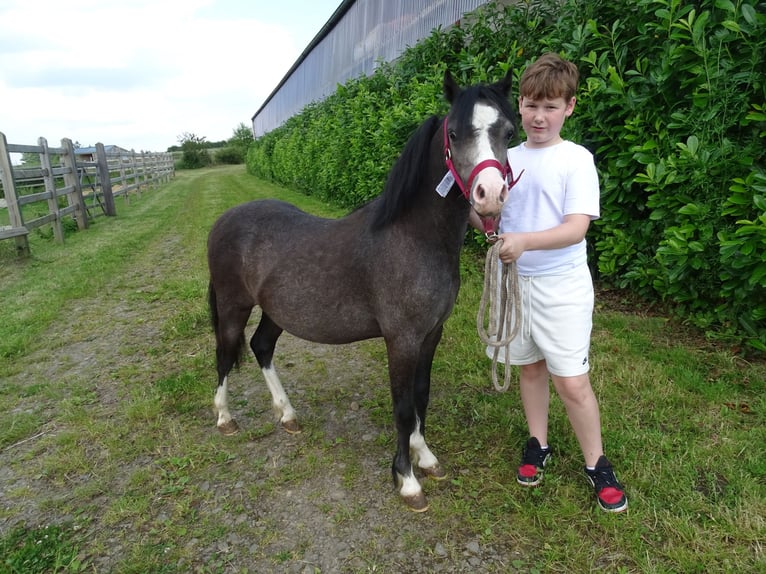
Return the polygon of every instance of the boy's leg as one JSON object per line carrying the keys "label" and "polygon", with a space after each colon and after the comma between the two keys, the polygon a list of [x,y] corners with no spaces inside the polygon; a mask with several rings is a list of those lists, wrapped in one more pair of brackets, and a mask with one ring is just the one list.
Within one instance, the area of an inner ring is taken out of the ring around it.
{"label": "boy's leg", "polygon": [[610,462],[603,454],[598,403],[589,381],[589,377],[586,373],[575,377],[565,377],[553,376],[554,385],[566,408],[567,413],[584,455],[586,465],[585,473],[594,488],[598,504],[603,510],[611,512],[622,512],[627,508],[628,502],[623,488],[615,475]]}
{"label": "boy's leg", "polygon": [[537,438],[541,445],[548,445],[548,417],[550,394],[548,381],[549,375],[544,359],[538,362],[520,366],[520,394],[529,430],[529,436]]}
{"label": "boy's leg", "polygon": [[550,395],[548,379],[550,374],[544,361],[537,362],[520,367],[520,391],[530,435],[522,452],[522,458],[517,473],[517,482],[524,486],[536,486],[542,481],[544,469],[551,456],[551,451],[547,444],[547,435],[548,413]]}
{"label": "boy's leg", "polygon": [[557,392],[565,406],[567,414],[583,453],[586,466],[594,467],[603,453],[603,448],[601,435],[600,416],[598,403],[591,386],[588,372],[574,377],[564,377],[552,375],[552,379]]}

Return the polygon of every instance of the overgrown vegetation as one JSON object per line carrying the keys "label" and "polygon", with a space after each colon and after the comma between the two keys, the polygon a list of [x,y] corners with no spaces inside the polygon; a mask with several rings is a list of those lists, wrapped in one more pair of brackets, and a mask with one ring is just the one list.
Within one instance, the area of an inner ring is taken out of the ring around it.
{"label": "overgrown vegetation", "polygon": [[206,140],[205,136],[199,136],[196,134],[186,132],[178,137],[182,153],[178,166],[183,169],[197,169],[211,165],[212,159],[210,155],[207,151]]}
{"label": "overgrown vegetation", "polygon": [[542,0],[480,10],[459,28],[439,30],[409,50],[393,65],[382,65],[373,76],[350,81],[324,102],[312,105],[274,131],[258,139],[247,155],[249,172],[345,206],[355,206],[379,194],[390,166],[412,130],[428,115],[445,111],[440,86],[445,67],[466,83],[497,80],[511,67],[517,74],[543,51],[557,51],[578,64],[582,76],[578,106],[564,133],[595,152],[602,184],[602,218],[591,228],[592,266],[601,282],[632,291],[648,301],[665,305],[716,340],[766,352],[766,90],[766,3],[753,0],[706,0],[690,3],[679,0]]}
{"label": "overgrown vegetation", "polygon": [[252,131],[244,123],[240,123],[233,131],[232,137],[227,140],[219,142],[208,142],[205,137],[192,133],[186,132],[178,137],[180,146],[173,146],[167,150],[176,153],[180,152],[180,158],[177,162],[178,169],[197,169],[215,164],[222,165],[244,164],[249,145],[253,142]]}

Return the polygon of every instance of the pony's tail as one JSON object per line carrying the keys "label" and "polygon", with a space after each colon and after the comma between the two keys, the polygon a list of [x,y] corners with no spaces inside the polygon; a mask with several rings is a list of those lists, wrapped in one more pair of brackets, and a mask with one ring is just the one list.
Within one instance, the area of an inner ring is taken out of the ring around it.
{"label": "pony's tail", "polygon": [[211,324],[217,340],[218,336],[219,327],[218,324],[218,318],[217,299],[215,290],[212,281],[209,281],[208,288],[208,305],[210,313]]}
{"label": "pony's tail", "polygon": [[211,280],[208,286],[208,304],[212,326],[216,340],[216,359],[219,372],[223,369],[226,374],[232,367],[239,367],[244,354],[245,342],[245,332],[241,331],[233,345],[223,340],[220,326],[216,292]]}

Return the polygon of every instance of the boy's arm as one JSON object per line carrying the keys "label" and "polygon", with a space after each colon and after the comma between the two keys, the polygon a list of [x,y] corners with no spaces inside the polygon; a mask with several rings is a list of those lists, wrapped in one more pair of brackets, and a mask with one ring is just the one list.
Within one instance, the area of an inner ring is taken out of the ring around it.
{"label": "boy's arm", "polygon": [[502,262],[509,263],[518,259],[524,251],[557,249],[578,243],[584,238],[592,218],[585,214],[570,214],[563,217],[564,221],[559,225],[543,231],[514,233],[504,233],[499,236],[504,241],[499,253]]}

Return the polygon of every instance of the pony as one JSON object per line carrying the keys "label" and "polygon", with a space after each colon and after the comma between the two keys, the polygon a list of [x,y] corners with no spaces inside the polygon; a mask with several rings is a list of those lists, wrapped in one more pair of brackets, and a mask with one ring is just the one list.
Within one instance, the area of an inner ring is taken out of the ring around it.
{"label": "pony", "polygon": [[228,408],[228,374],[241,360],[245,345],[244,329],[255,305],[261,308],[261,317],[249,344],[264,377],[283,428],[290,433],[300,432],[295,411],[274,368],[273,357],[277,340],[284,331],[313,342],[337,345],[381,336],[385,342],[397,444],[391,470],[396,487],[407,506],[418,513],[427,510],[428,503],[412,467],[415,462],[423,476],[441,480],[447,475],[425,440],[433,357],[460,288],[459,255],[464,242],[471,208],[489,222],[498,216],[509,190],[507,147],[516,130],[516,115],[508,98],[513,78],[510,70],[501,81],[461,88],[448,71],[444,74],[443,93],[451,108],[444,119],[433,114],[416,129],[390,171],[381,194],[342,218],[332,219],[315,217],[288,203],[274,199],[255,200],[229,209],[211,226],[207,246],[209,278],[208,300],[215,337],[218,384],[214,400],[218,431],[228,436],[239,429]]}

